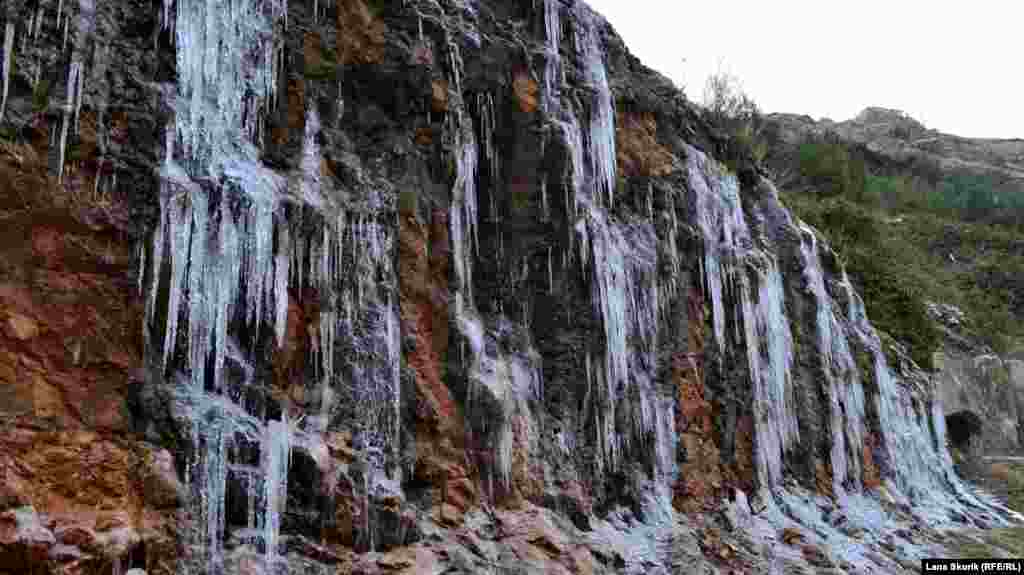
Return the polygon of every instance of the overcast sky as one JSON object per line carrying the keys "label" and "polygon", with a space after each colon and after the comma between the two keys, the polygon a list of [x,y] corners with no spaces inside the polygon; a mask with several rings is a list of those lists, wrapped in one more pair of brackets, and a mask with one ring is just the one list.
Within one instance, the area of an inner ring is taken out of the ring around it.
{"label": "overcast sky", "polygon": [[1024,0],[972,0],[968,2],[925,0],[652,0],[586,0],[594,9],[606,16],[637,58],[675,81],[692,101],[701,99],[707,75],[721,68],[741,79],[744,88],[766,112],[791,112],[840,121],[851,118],[868,105],[901,109],[931,128],[966,137],[1024,138]]}

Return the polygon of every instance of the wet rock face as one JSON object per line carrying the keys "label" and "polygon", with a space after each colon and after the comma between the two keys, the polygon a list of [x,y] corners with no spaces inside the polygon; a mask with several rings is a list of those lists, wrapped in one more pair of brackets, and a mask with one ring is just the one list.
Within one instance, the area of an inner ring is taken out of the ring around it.
{"label": "wet rock face", "polygon": [[[31,242],[5,242],[0,300],[0,377],[14,432],[0,436],[2,525],[0,551],[23,563],[78,566],[83,573],[140,568],[148,573],[457,572],[661,573],[689,565],[758,567],[707,517],[728,498],[732,527],[762,534],[793,527],[793,513],[869,495],[884,482],[896,501],[938,514],[961,505],[951,496],[942,416],[920,371],[906,361],[893,366],[832,250],[780,205],[774,187],[749,166],[736,175],[713,159],[719,143],[669,81],[639,65],[604,21],[581,2],[516,2],[180,0],[158,6],[11,3],[2,21],[14,36],[3,130],[3,212]],[[812,535],[790,561],[828,565]]]}

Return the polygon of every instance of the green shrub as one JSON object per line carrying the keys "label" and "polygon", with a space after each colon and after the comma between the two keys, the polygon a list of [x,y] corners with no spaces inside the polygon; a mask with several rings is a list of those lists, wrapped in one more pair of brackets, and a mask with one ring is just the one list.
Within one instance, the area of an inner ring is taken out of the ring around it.
{"label": "green shrub", "polygon": [[831,196],[841,196],[859,201],[865,201],[865,189],[866,171],[863,159],[850,153],[849,147],[837,142],[806,142],[800,146],[798,160],[801,173],[808,182],[820,193]]}
{"label": "green shrub", "polygon": [[862,206],[841,198],[819,199],[809,194],[786,194],[784,198],[788,206],[800,217],[823,232],[840,256],[852,280],[863,298],[869,318],[875,326],[906,345],[914,361],[926,369],[932,369],[932,355],[940,343],[940,335],[927,313],[925,302],[933,291],[930,287],[931,277],[916,259],[914,252],[906,250],[889,236],[885,225],[876,214]]}
{"label": "green shrub", "polygon": [[401,214],[408,214],[415,215],[418,211],[418,193],[414,190],[404,189],[399,192],[398,203],[398,209]]}
{"label": "green shrub", "polygon": [[36,84],[33,94],[33,109],[36,111],[43,111],[47,108],[49,99],[50,84],[48,80],[42,79]]}

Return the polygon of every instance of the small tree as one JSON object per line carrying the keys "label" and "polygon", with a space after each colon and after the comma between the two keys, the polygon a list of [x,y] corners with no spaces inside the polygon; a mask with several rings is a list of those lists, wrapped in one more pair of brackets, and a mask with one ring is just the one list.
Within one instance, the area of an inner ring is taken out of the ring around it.
{"label": "small tree", "polygon": [[730,155],[737,156],[748,155],[757,162],[762,162],[767,153],[767,144],[762,137],[765,125],[760,109],[751,97],[743,90],[739,81],[736,77],[723,70],[708,77],[704,92],[703,104],[709,120],[722,134],[730,139]]}

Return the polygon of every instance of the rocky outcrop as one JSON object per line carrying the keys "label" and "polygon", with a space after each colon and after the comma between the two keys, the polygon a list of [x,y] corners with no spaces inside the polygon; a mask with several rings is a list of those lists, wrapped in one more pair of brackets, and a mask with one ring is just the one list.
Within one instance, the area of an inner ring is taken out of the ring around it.
{"label": "rocky outcrop", "polygon": [[4,136],[4,218],[33,240],[8,249],[0,295],[0,370],[11,416],[5,419],[0,557],[38,572],[99,573],[133,568],[153,573],[436,573],[445,572],[644,573],[876,568],[887,572],[936,548],[909,530],[965,522],[1005,522],[1005,510],[962,489],[949,461],[939,403],[926,376],[867,321],[863,305],[830,247],[782,206],[772,183],[750,165],[732,172],[713,158],[724,146],[670,82],[639,64],[605,22],[582,2],[520,2],[179,0],[154,7],[83,2],[8,5],[4,23],[14,36]]}
{"label": "rocky outcrop", "polygon": [[933,162],[943,170],[965,170],[969,172],[998,175],[1009,192],[1024,190],[1024,139],[1000,139],[966,138],[943,133],[925,126],[901,111],[870,106],[852,119],[840,122],[824,119],[816,121],[810,117],[790,114],[773,114],[767,117],[778,139],[790,145],[803,141],[809,136],[820,136],[831,133],[847,141],[863,145],[869,150],[897,163]]}
{"label": "rocky outcrop", "polygon": [[999,355],[974,340],[966,326],[963,312],[951,305],[930,304],[930,313],[945,335],[945,343],[942,350],[936,353],[937,389],[948,419],[954,415],[956,420],[966,418],[979,422],[980,428],[967,430],[961,435],[969,440],[956,442],[965,453],[1005,454],[1016,453],[1024,446],[1024,427],[1020,424],[1024,412],[1024,375],[1020,361]]}

